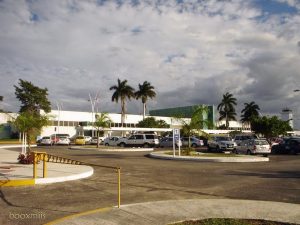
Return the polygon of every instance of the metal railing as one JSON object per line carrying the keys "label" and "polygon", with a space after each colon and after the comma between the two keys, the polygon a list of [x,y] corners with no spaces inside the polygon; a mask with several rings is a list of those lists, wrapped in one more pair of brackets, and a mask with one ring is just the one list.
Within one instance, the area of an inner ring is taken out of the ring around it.
{"label": "metal railing", "polygon": [[47,178],[47,162],[59,163],[68,164],[81,165],[85,165],[97,167],[112,169],[116,170],[118,174],[118,208],[120,208],[121,198],[121,168],[119,167],[108,166],[95,164],[88,163],[59,156],[52,155],[45,152],[32,151],[34,152],[30,153],[33,155],[33,178],[36,179],[37,177],[37,165],[39,161],[43,161],[43,178]]}

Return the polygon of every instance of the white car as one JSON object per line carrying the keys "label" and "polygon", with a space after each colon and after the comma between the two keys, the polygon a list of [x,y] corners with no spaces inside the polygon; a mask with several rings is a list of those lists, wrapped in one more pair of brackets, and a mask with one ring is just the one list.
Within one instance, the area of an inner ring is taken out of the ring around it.
{"label": "white car", "polygon": [[51,147],[54,143],[51,137],[50,136],[46,136],[42,138],[40,142],[41,145],[51,145]]}
{"label": "white car", "polygon": [[271,153],[271,147],[267,140],[263,139],[253,139],[251,140],[250,140],[246,143],[242,145],[238,146],[237,145],[234,151],[234,152],[238,154],[240,153],[249,155],[252,154],[261,154],[265,156],[266,156]]}
{"label": "white car", "polygon": [[106,146],[117,146],[119,145],[121,140],[123,140],[123,138],[121,137],[116,136],[113,136],[105,138],[103,144]]}
{"label": "white car", "polygon": [[208,140],[208,146],[209,150],[215,149],[217,152],[230,151],[234,151],[232,150],[236,149],[237,144],[229,137],[225,136],[215,136],[210,140]]}
{"label": "white car", "polygon": [[85,143],[88,144],[91,142],[92,137],[90,136],[84,136]]}
{"label": "white car", "polygon": [[71,142],[69,138],[67,137],[60,137],[57,142],[56,144],[59,145],[70,145],[70,141]]}
{"label": "white car", "polygon": [[[97,144],[97,137],[92,137],[91,141],[90,139],[90,144]],[[105,138],[103,137],[99,137],[99,144],[103,144],[101,143],[103,142]]]}

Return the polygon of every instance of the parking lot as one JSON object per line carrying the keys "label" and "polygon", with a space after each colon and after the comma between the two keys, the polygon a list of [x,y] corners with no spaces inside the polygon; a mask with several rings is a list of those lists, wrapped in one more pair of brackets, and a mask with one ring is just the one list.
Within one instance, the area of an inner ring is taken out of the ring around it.
{"label": "parking lot", "polygon": [[[36,149],[40,151],[46,151],[50,153],[75,159],[89,163],[113,166],[121,166],[122,170],[121,182],[122,192],[121,204],[126,204],[142,202],[175,199],[210,198],[221,198],[240,199],[263,200],[295,203],[300,204],[300,189],[299,185],[300,175],[300,155],[270,155],[270,162],[250,163],[214,163],[175,161],[153,159],[146,156],[147,152],[129,152],[125,153],[103,152],[96,150],[71,150],[63,146],[55,146],[49,147],[45,146]],[[48,185],[39,185],[32,187],[8,187],[2,188],[0,193],[1,201],[0,224],[42,224],[64,216],[92,209],[110,206],[117,204],[117,176],[114,170],[95,167],[95,174],[91,177],[86,179]],[[38,220],[9,220],[9,213],[30,213],[39,211],[44,214],[45,218]]]}

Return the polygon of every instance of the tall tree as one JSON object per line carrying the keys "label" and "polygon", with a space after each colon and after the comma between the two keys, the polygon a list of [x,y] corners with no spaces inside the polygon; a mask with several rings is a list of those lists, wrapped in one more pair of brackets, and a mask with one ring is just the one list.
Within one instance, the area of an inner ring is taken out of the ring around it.
{"label": "tall tree", "polygon": [[[0,96],[0,102],[4,101],[3,100],[3,96]],[[3,109],[0,109],[0,112],[3,112]]]}
{"label": "tall tree", "polygon": [[112,96],[112,101],[115,101],[117,104],[120,99],[121,103],[121,121],[122,127],[123,127],[125,120],[126,108],[125,103],[126,105],[126,99],[130,99],[129,100],[134,97],[135,97],[134,92],[134,88],[133,88],[127,84],[127,80],[120,81],[120,79],[118,79],[118,84],[110,87],[110,90],[114,90],[114,92]]}
{"label": "tall tree", "polygon": [[109,128],[112,122],[112,121],[108,115],[108,113],[99,113],[101,114],[96,114],[96,121],[94,122],[94,126],[97,130],[97,148],[99,148],[99,135],[100,131],[104,129],[105,128]]}
{"label": "tall tree", "polygon": [[254,118],[259,116],[259,113],[260,107],[253,101],[249,103],[244,103],[245,107],[241,112],[242,113],[241,117],[241,121],[244,122],[249,122],[251,125],[251,123]]}
{"label": "tall tree", "polygon": [[135,92],[135,95],[136,99],[141,99],[143,104],[143,119],[145,119],[146,109],[146,103],[148,99],[149,98],[153,99],[152,98],[156,97],[156,94],[154,90],[153,91],[154,87],[148,82],[146,81],[145,80],[143,84],[139,84],[139,90]]}
{"label": "tall tree", "polygon": [[48,89],[46,88],[43,89],[33,85],[32,83],[21,79],[19,79],[19,87],[14,85],[15,89],[15,93],[16,97],[20,100],[21,104],[20,112],[25,112],[25,111],[39,114],[39,110],[44,110],[48,114],[51,110],[51,105],[47,97],[48,95]]}
{"label": "tall tree", "polygon": [[157,120],[153,117],[148,117],[138,122],[137,127],[146,128],[169,128],[170,126],[163,120]]}
{"label": "tall tree", "polygon": [[255,133],[260,134],[267,138],[274,137],[276,137],[280,135],[286,135],[287,133],[287,131],[292,131],[292,129],[290,126],[288,121],[284,121],[280,119],[276,116],[270,117],[262,116],[264,117],[255,117],[252,122],[252,129]]}
{"label": "tall tree", "polygon": [[20,132],[26,133],[29,146],[29,152],[30,150],[30,144],[33,140],[36,135],[42,130],[43,126],[47,126],[49,122],[48,117],[40,114],[40,110],[44,110],[45,114],[51,111],[51,105],[47,97],[48,96],[48,92],[47,88],[42,89],[34,85],[30,82],[20,79],[19,82],[19,86],[15,86],[15,96],[19,99],[21,103],[20,114],[16,119],[14,124]]}
{"label": "tall tree", "polygon": [[237,104],[236,102],[237,100],[237,99],[233,97],[233,95],[228,92],[226,92],[223,96],[223,98],[220,104],[218,105],[217,110],[219,111],[220,115],[219,120],[221,120],[225,119],[226,123],[226,129],[228,129],[229,125],[229,120],[236,120],[235,115],[236,117],[236,114],[234,106],[238,105]]}

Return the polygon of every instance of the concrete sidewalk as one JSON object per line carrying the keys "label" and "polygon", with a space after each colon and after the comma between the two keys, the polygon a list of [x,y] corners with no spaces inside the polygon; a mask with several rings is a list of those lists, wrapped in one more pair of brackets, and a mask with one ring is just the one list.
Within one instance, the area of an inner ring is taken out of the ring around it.
{"label": "concrete sidewalk", "polygon": [[54,163],[47,162],[47,177],[42,179],[43,173],[43,163],[38,164],[37,172],[38,176],[36,179],[33,179],[33,165],[19,164],[17,160],[19,152],[9,150],[4,148],[4,146],[1,146],[0,151],[0,186],[18,186],[39,184],[43,184],[59,182],[84,178],[91,176],[93,173],[93,168],[89,166],[68,164]]}
{"label": "concrete sidewalk", "polygon": [[79,225],[83,224],[88,225],[96,224],[101,225],[165,225],[179,221],[190,220],[196,220],[208,218],[232,218],[255,219],[261,219],[281,222],[300,223],[300,205],[287,203],[262,201],[242,200],[218,199],[192,199],[188,200],[177,200],[141,203],[121,206],[121,208],[108,208],[95,210],[67,217],[48,223],[48,225],[52,224],[65,225]]}

